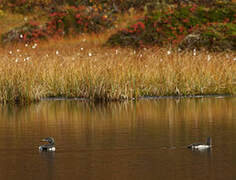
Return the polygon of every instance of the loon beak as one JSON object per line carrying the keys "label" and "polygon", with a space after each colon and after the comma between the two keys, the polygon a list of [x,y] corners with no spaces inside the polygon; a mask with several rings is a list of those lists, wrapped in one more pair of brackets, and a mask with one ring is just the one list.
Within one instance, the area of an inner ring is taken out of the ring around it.
{"label": "loon beak", "polygon": [[47,142],[47,140],[45,139],[43,139],[39,142]]}

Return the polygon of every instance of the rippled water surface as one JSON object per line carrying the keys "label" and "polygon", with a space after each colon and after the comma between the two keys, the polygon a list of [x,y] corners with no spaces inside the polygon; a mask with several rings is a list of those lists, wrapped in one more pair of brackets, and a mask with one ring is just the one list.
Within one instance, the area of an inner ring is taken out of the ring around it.
{"label": "rippled water surface", "polygon": [[[171,98],[152,100],[141,100],[137,102],[107,103],[97,103],[78,101],[45,101],[28,106],[0,106],[0,180],[26,180],[30,179],[63,180],[72,180],[76,179],[89,180],[158,180],[181,180],[185,179],[190,180],[232,180],[236,178],[236,98],[228,97],[222,98],[213,97],[209,98],[183,98],[179,99]],[[56,153],[39,153],[38,148],[41,139],[48,136],[54,136],[56,143]],[[205,142],[206,136],[211,136],[213,140],[213,148],[209,151],[193,151],[185,146],[195,141]]]}

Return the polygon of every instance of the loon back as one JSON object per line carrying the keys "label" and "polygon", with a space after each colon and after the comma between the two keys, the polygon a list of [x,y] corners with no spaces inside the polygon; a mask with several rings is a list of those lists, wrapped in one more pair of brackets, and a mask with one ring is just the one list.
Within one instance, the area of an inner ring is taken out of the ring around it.
{"label": "loon back", "polygon": [[208,137],[206,143],[207,144],[199,143],[194,143],[187,146],[187,148],[198,149],[206,149],[211,147],[211,139],[212,138]]}
{"label": "loon back", "polygon": [[41,146],[39,146],[39,150],[42,151],[54,151],[57,149],[55,147],[51,146],[51,147],[43,145]]}
{"label": "loon back", "polygon": [[202,144],[200,143],[194,143],[189,145],[186,147],[191,148],[196,147]]}

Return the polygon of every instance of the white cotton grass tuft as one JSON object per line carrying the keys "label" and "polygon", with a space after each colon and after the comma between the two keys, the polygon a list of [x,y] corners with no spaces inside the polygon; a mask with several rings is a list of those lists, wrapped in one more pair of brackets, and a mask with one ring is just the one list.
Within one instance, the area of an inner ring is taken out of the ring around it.
{"label": "white cotton grass tuft", "polygon": [[91,57],[92,55],[92,53],[88,53],[88,56]]}
{"label": "white cotton grass tuft", "polygon": [[37,43],[35,43],[32,47],[34,50],[37,46]]}
{"label": "white cotton grass tuft", "polygon": [[29,61],[30,59],[30,57],[26,57],[25,59],[24,57],[24,61]]}
{"label": "white cotton grass tuft", "polygon": [[236,57],[232,60],[236,61]]}
{"label": "white cotton grass tuft", "polygon": [[211,56],[209,54],[207,57],[207,61],[210,61],[211,60]]}
{"label": "white cotton grass tuft", "polygon": [[11,51],[9,51],[10,56],[12,54],[14,53]]}
{"label": "white cotton grass tuft", "polygon": [[171,51],[169,49],[167,52],[167,55],[170,55],[171,53]]}
{"label": "white cotton grass tuft", "polygon": [[193,50],[193,55],[196,56],[196,49]]}
{"label": "white cotton grass tuft", "polygon": [[20,33],[20,38],[23,39],[23,35],[21,34]]}
{"label": "white cotton grass tuft", "polygon": [[85,49],[82,47],[79,49],[82,51]]}
{"label": "white cotton grass tuft", "polygon": [[57,55],[59,55],[59,51],[57,49],[56,54]]}

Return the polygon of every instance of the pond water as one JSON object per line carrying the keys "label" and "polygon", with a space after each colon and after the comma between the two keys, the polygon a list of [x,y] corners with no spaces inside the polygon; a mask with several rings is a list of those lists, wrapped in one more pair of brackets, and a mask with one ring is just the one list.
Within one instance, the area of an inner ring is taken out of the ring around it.
{"label": "pond water", "polygon": [[[66,100],[42,101],[36,104],[26,106],[0,105],[0,180],[26,180],[30,179],[65,180],[81,179],[86,180],[155,180],[159,179],[178,180],[186,179],[191,180],[220,180],[225,179],[230,180],[236,178],[236,97],[206,97],[202,98],[166,98],[149,100],[145,99],[135,102],[91,103],[93,102]],[[208,136],[212,136],[213,146],[210,151],[193,151],[185,146],[197,141],[204,142]],[[49,136],[54,136],[56,144],[56,152],[39,152],[38,148],[41,139]]]}

